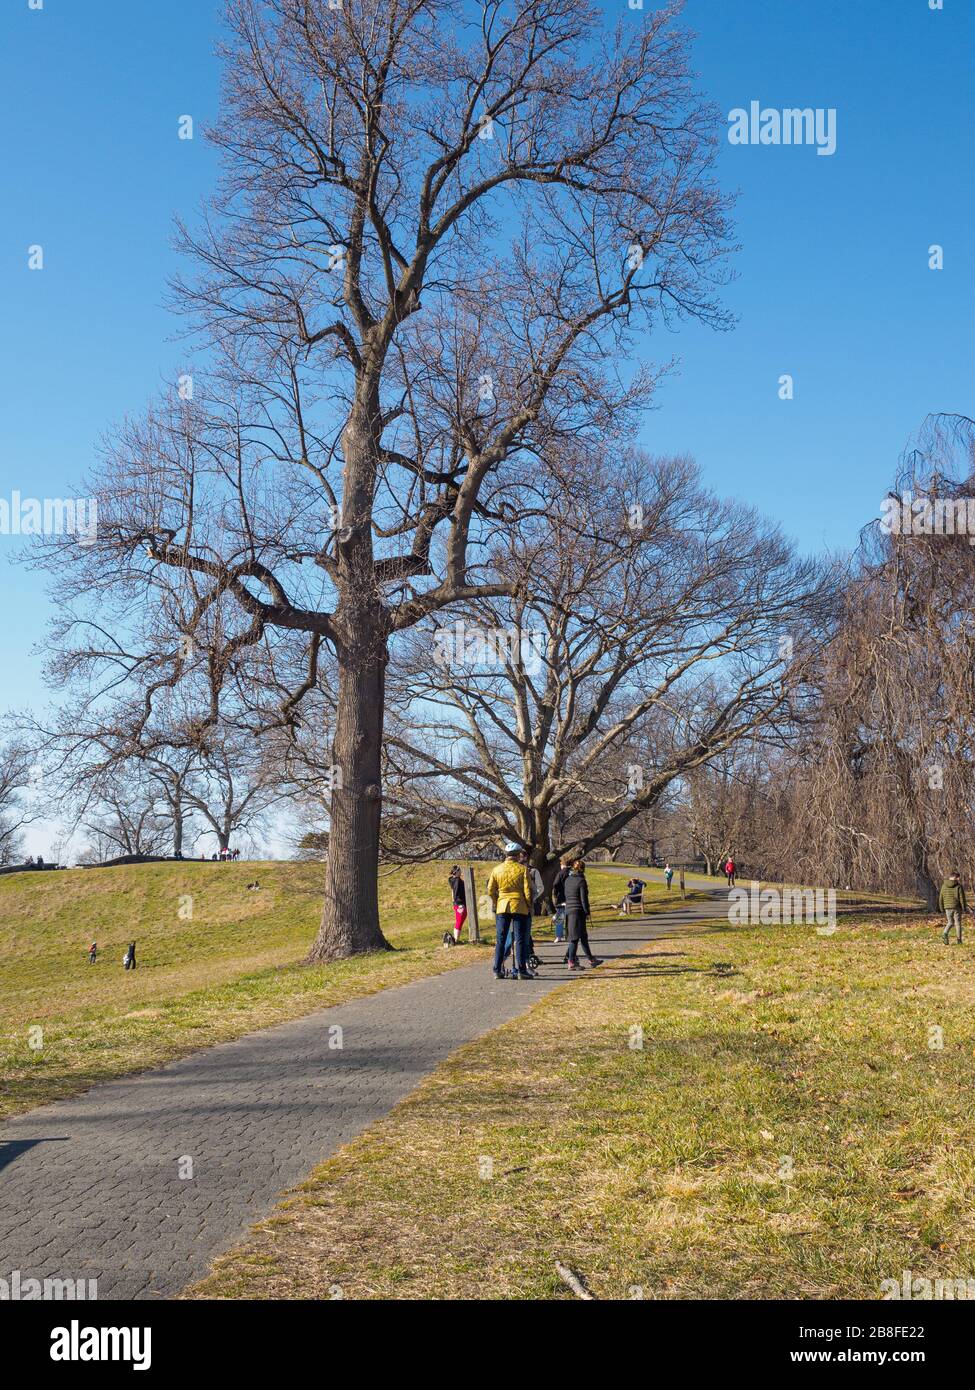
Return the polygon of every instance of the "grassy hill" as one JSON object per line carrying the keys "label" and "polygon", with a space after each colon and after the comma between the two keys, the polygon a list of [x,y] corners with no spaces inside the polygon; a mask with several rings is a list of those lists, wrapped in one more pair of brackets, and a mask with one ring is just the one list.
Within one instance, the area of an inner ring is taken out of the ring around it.
{"label": "grassy hill", "polygon": [[[95,1081],[164,1062],[185,1053],[359,995],[487,957],[487,947],[443,950],[441,934],[452,921],[446,864],[436,863],[384,871],[379,882],[383,930],[395,949],[327,966],[305,967],[302,962],[316,931],[321,910],[324,871],[321,864],[189,861],[3,876],[0,887],[0,1116],[85,1088]],[[594,871],[590,876],[594,898],[606,902],[623,889],[619,878]],[[120,963],[127,941],[137,939],[138,971],[125,973]],[[86,953],[92,940],[98,943],[99,963],[89,967]],[[246,885],[257,878],[261,891],[248,891]],[[481,923],[493,941],[493,923]]]}

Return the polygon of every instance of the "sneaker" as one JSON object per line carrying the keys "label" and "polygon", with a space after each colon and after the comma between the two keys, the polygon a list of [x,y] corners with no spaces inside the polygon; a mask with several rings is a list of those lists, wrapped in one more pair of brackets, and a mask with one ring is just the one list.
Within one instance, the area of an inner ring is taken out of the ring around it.
{"label": "sneaker", "polygon": [[492,971],[493,978],[497,980],[501,980],[505,978],[505,971]]}
{"label": "sneaker", "polygon": [[594,957],[589,961],[590,968],[594,968],[599,966],[604,963],[603,959]]}
{"label": "sneaker", "polygon": [[580,966],[578,962],[566,962],[567,969],[578,972],[582,970],[581,964]]}

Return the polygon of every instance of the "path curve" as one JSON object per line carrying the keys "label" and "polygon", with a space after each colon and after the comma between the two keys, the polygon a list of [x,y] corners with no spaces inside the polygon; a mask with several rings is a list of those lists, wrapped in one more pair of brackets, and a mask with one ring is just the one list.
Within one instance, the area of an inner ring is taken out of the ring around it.
{"label": "path curve", "polygon": [[[521,1014],[545,994],[567,982],[559,947],[541,945],[542,977],[532,982],[493,981],[488,960],[359,999],[198,1052],[166,1066],[98,1085],[80,1096],[38,1108],[0,1124],[0,1278],[96,1279],[99,1299],[169,1297],[204,1275],[213,1258],[238,1243],[250,1225],[270,1213],[282,1191],[303,1180],[312,1168],[390,1110],[457,1047]],[[715,892],[709,902],[682,905],[644,919],[625,918],[592,934],[611,972],[613,959],[639,944],[727,911],[727,893]]]}

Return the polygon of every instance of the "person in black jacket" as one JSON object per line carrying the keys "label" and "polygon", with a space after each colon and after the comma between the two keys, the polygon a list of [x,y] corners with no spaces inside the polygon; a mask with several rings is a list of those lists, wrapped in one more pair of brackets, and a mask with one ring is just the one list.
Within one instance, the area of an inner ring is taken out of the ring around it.
{"label": "person in black jacket", "polygon": [[555,910],[553,922],[556,942],[562,942],[565,938],[565,920],[566,916],[564,883],[571,867],[570,859],[563,857],[560,861],[559,870],[552,887],[552,899],[555,906]]}
{"label": "person in black jacket", "polygon": [[448,877],[452,893],[452,903],[454,910],[454,918],[453,937],[455,943],[459,943],[461,938],[461,931],[467,916],[466,890],[460,867],[454,864]]}
{"label": "person in black jacket", "polygon": [[602,964],[602,959],[593,956],[589,943],[587,929],[587,920],[590,915],[590,903],[584,861],[576,858],[563,882],[568,938],[567,966],[571,970],[581,970],[577,958],[580,945],[592,968]]}

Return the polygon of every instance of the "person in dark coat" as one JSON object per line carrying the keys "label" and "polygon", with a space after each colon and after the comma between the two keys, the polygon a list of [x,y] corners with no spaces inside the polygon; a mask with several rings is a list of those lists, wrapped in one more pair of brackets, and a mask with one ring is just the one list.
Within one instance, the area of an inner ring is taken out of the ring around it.
{"label": "person in dark coat", "polygon": [[567,965],[570,970],[581,970],[577,957],[580,945],[592,968],[602,964],[602,960],[592,954],[588,939],[587,922],[590,915],[590,901],[583,860],[575,859],[564,881],[566,920],[568,939]]}
{"label": "person in dark coat", "polygon": [[563,857],[560,861],[560,866],[552,887],[552,898],[555,906],[555,910],[553,922],[556,942],[562,942],[565,938],[565,925],[566,913],[564,883],[572,865],[568,858]]}
{"label": "person in dark coat", "polygon": [[447,879],[451,888],[454,913],[453,938],[455,943],[459,943],[461,939],[461,932],[468,915],[466,896],[466,888],[460,867],[454,864]]}
{"label": "person in dark coat", "polygon": [[124,968],[127,970],[136,968],[136,942],[132,940],[129,944],[123,959]]}

